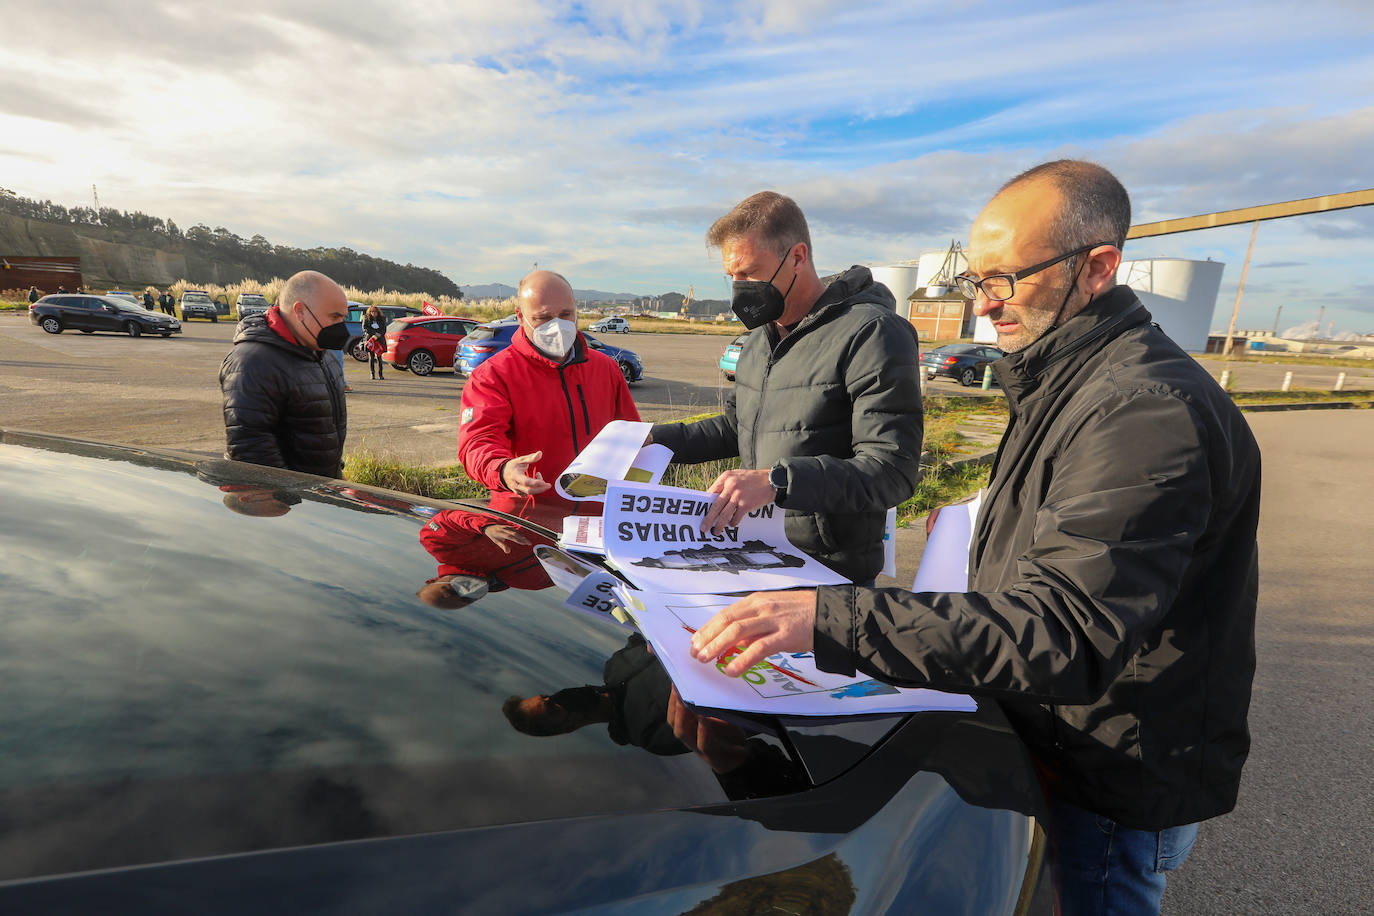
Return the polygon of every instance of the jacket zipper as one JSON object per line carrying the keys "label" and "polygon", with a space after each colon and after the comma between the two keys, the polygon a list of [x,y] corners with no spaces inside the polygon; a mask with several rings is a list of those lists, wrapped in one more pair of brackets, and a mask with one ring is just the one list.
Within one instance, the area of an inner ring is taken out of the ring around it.
{"label": "jacket zipper", "polygon": [[582,386],[578,383],[577,390],[581,404],[584,421],[584,428],[587,436],[591,436],[589,413]]}
{"label": "jacket zipper", "polygon": [[563,391],[569,412],[570,428],[572,434],[574,445],[574,454],[580,453],[580,446],[578,438],[574,406],[571,399],[571,395],[568,388],[564,371],[564,367],[560,366],[558,370]]}

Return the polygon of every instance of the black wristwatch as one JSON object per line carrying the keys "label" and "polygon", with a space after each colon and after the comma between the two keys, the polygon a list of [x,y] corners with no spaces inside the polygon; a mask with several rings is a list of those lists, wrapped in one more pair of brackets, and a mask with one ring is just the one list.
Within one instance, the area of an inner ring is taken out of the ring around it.
{"label": "black wristwatch", "polygon": [[770,469],[768,481],[775,491],[774,503],[780,506],[785,502],[787,495],[788,476],[785,468],[780,464],[776,464]]}

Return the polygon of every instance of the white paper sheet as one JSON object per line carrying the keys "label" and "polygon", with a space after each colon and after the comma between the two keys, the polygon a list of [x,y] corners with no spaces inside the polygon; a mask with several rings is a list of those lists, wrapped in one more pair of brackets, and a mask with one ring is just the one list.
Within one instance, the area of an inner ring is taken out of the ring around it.
{"label": "white paper sheet", "polygon": [[643,445],[653,424],[645,422],[612,421],[604,427],[555,480],[555,491],[571,501],[603,498],[608,481],[626,480],[657,484],[672,457],[672,451],[663,445]]}
{"label": "white paper sheet", "polygon": [[629,596],[632,614],[685,701],[695,706],[779,715],[836,716],[933,710],[971,711],[977,707],[971,697],[926,689],[894,687],[863,676],[849,678],[817,670],[811,653],[779,653],[737,678],[725,675],[716,664],[699,663],[690,655],[690,635],[735,598],[716,595],[654,594],[636,591]]}
{"label": "white paper sheet", "polygon": [[718,535],[700,532],[700,523],[716,495],[687,489],[613,482],[606,491],[604,541],[607,556],[638,589],[682,594],[754,591],[844,583],[845,579],[789,543],[783,530],[783,510],[770,504],[752,512],[738,527],[727,527]]}
{"label": "white paper sheet", "polygon": [[604,555],[605,551],[603,538],[604,516],[586,516],[578,515],[564,517],[560,545],[564,549],[600,555]]}
{"label": "white paper sheet", "polygon": [[966,592],[968,588],[968,562],[972,533],[983,498],[981,490],[971,502],[942,507],[927,542],[912,588],[916,592]]}

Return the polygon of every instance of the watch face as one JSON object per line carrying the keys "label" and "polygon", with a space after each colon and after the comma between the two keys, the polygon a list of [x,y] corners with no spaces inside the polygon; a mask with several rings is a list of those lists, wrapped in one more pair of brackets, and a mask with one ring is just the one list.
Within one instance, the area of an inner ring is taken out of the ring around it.
{"label": "watch face", "polygon": [[770,470],[769,479],[769,483],[774,489],[781,490],[785,490],[787,485],[787,475],[785,469],[781,466],[775,466]]}

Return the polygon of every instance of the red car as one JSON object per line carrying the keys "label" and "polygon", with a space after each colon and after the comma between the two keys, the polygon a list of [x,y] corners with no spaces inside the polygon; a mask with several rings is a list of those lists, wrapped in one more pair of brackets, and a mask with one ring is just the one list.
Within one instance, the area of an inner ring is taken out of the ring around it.
{"label": "red car", "polygon": [[398,370],[408,370],[419,376],[431,375],[437,365],[449,366],[453,364],[455,350],[460,342],[479,322],[473,319],[448,316],[429,316],[422,315],[394,319],[386,328],[385,337],[387,350],[382,358]]}

